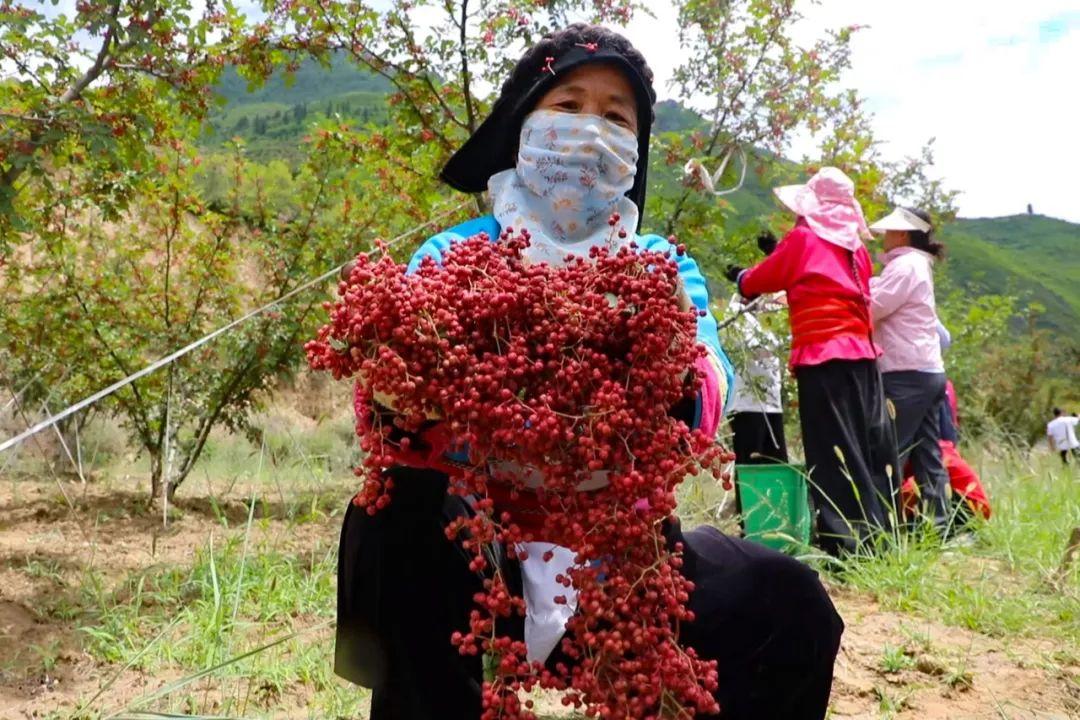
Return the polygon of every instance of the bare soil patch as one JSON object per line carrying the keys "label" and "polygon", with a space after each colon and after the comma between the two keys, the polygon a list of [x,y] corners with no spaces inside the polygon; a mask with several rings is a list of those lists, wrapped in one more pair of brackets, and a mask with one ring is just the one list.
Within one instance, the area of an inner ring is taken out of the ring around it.
{"label": "bare soil patch", "polygon": [[[84,488],[73,482],[66,488],[76,508],[69,508],[52,481],[0,480],[0,718],[67,717],[122,668],[93,658],[84,650],[79,617],[89,599],[82,584],[90,567],[106,584],[156,564],[184,565],[212,534],[223,539],[242,532],[247,510],[243,501],[221,502],[188,487],[167,528],[163,528],[160,507],[147,507],[143,489],[118,490],[92,484]],[[908,718],[952,720],[991,718],[1056,719],[1080,718],[1080,666],[1076,665],[1077,648],[1058,648],[1053,638],[1002,640],[948,625],[943,617],[931,619],[882,610],[873,599],[836,586],[829,588],[847,625],[834,688],[832,718]],[[277,547],[302,552],[320,542],[324,545],[335,542],[340,520],[336,515],[304,524],[288,523],[275,514],[281,509],[268,502],[256,510],[266,519],[253,525],[252,541],[272,540]],[[106,693],[108,707],[117,707],[167,682],[170,678],[131,670],[122,672]],[[274,717],[307,717],[304,687],[291,687],[267,700],[265,714]],[[553,698],[543,700],[552,718],[564,715]],[[343,506],[348,496],[347,478],[339,502]],[[244,497],[244,488],[237,488],[231,497]]]}

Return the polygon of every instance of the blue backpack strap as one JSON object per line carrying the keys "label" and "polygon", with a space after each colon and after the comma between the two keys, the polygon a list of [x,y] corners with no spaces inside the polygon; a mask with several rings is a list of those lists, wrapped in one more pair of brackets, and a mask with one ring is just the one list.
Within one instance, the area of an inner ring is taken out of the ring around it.
{"label": "blue backpack strap", "polygon": [[437,234],[428,239],[413,255],[407,267],[407,272],[411,273],[415,271],[425,257],[431,257],[437,265],[442,263],[444,253],[449,249],[452,243],[482,233],[487,233],[491,240],[497,239],[501,232],[501,227],[492,215],[486,215],[465,222]]}

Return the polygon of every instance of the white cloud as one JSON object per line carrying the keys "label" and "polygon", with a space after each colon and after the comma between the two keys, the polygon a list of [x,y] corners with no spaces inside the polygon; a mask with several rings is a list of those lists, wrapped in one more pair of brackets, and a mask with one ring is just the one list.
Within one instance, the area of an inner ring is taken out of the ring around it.
{"label": "white cloud", "polygon": [[[1080,185],[1075,176],[1080,163],[1080,144],[1076,130],[1080,113],[1080,16],[1074,0],[1028,0],[1022,3],[992,3],[973,0],[909,0],[903,3],[857,0],[830,0],[803,10],[807,16],[797,31],[800,38],[808,42],[826,29],[855,24],[870,26],[856,34],[852,48],[853,67],[845,82],[860,91],[875,114],[875,127],[890,157],[914,154],[929,137],[936,137],[937,170],[951,186],[964,191],[958,203],[963,216],[988,216],[1021,213],[1030,201],[1038,212],[1080,222]],[[654,7],[657,18],[638,18],[626,32],[644,50],[656,73],[661,97],[678,59],[676,18],[670,6]]]}

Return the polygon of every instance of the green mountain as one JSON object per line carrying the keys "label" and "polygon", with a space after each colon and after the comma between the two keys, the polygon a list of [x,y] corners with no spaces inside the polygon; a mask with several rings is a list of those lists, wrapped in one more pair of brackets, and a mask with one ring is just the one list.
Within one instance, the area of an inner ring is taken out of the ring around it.
{"label": "green mountain", "polygon": [[[387,79],[361,71],[339,55],[326,68],[310,60],[300,65],[291,80],[278,72],[265,84],[249,93],[247,82],[232,70],[227,71],[216,90],[225,103],[212,115],[203,145],[207,150],[219,149],[233,136],[243,137],[248,157],[263,162],[279,158],[293,165],[301,159],[300,139],[314,120],[332,116],[363,124],[378,124],[386,119],[386,97],[392,87]],[[940,233],[949,250],[949,259],[943,267],[953,283],[977,292],[1014,294],[1044,305],[1043,325],[1072,334],[1080,324],[1080,225],[1039,215],[1026,215],[995,218],[957,219]],[[743,189],[727,197],[733,208],[732,225],[739,226],[777,210],[769,187],[754,168],[771,159],[753,152]],[[656,132],[684,132],[706,126],[701,116],[673,101],[661,101],[656,107]],[[655,157],[650,182],[656,187],[681,182],[676,169],[669,169]]]}
{"label": "green mountain", "polygon": [[312,59],[305,60],[291,76],[278,71],[262,85],[253,89],[233,68],[227,68],[215,90],[223,104],[212,113],[202,139],[202,146],[208,149],[223,148],[232,138],[242,138],[249,158],[262,162],[281,158],[292,164],[302,160],[301,140],[313,121],[337,116],[362,124],[385,122],[387,115],[387,97],[391,90],[391,83],[385,78],[359,70],[342,55],[335,55],[327,68]]}
{"label": "green mountain", "polygon": [[996,218],[961,218],[944,228],[940,236],[947,247],[948,259],[944,266],[952,279],[967,287],[987,293],[1012,294],[1037,302],[1046,308],[1041,323],[1075,337],[1080,321],[1080,225],[1040,215],[1018,215]]}
{"label": "green mountain", "polygon": [[655,117],[653,131],[657,133],[672,132],[684,132],[692,130],[702,130],[708,128],[708,123],[694,111],[673,100],[663,100],[656,103],[654,111]]}
{"label": "green mountain", "polygon": [[217,94],[223,98],[231,105],[239,105],[261,103],[278,103],[290,106],[299,103],[316,103],[356,92],[370,92],[385,96],[391,89],[391,83],[383,77],[362,71],[352,64],[344,54],[337,54],[331,58],[329,66],[325,67],[311,59],[304,60],[290,78],[283,72],[277,72],[262,86],[249,91],[247,81],[232,68],[228,68],[224,71],[216,89]]}

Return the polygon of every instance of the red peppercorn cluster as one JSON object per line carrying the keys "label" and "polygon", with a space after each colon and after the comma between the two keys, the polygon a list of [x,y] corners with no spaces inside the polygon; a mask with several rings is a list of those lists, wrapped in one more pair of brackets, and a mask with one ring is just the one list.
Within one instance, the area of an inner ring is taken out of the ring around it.
{"label": "red peppercorn cluster", "polygon": [[[668,410],[700,389],[689,370],[705,350],[695,342],[696,312],[680,310],[678,268],[670,256],[626,246],[614,253],[600,247],[559,267],[523,260],[529,234],[507,231],[494,243],[483,234],[452,245],[439,266],[428,258],[410,275],[385,252],[376,258],[360,256],[336,303],[327,303],[331,320],[306,347],[311,367],[357,379],[362,399],[378,398],[395,409],[393,425],[360,422],[364,485],[356,500],[372,514],[392,501],[392,483],[382,471],[412,449],[407,434],[430,428],[433,417],[456,448],[468,450],[468,465],[452,475],[451,491],[471,499],[477,514],[449,525],[447,535],[473,553],[471,568],[486,577],[467,631],[448,639],[464,654],[485,654],[489,659],[483,719],[534,717],[521,693],[538,687],[563,691],[563,702],[600,718],[681,718],[717,711],[715,662],[702,660],[679,643],[679,626],[694,619],[686,604],[693,585],[680,574],[682,547],[669,548],[662,531],[676,504],[675,489],[686,475],[708,470],[719,476],[726,454],[710,439],[672,416]],[[496,634],[496,619],[525,611],[523,600],[512,595],[487,550],[496,542],[520,559],[520,542],[548,540],[576,552],[575,565],[557,580],[577,592],[577,606],[561,645],[567,661],[549,669],[527,661],[524,643]],[[528,495],[541,522],[524,522],[512,500]]]}

